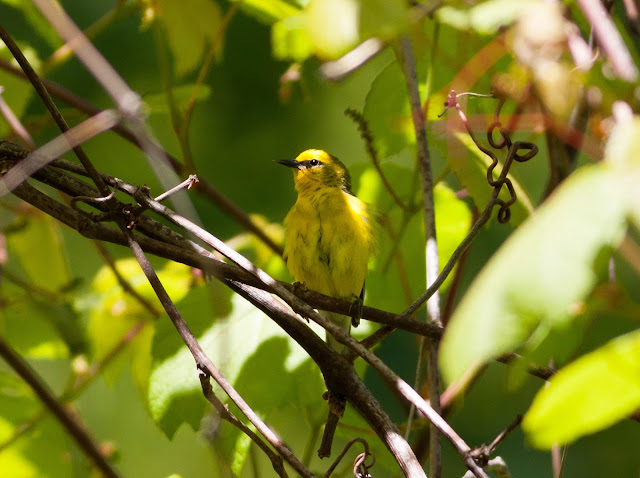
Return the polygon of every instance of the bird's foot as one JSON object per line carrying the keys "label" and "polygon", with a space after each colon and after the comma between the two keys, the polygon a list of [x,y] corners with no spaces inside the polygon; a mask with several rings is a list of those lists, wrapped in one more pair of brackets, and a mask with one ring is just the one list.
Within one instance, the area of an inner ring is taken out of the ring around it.
{"label": "bird's foot", "polygon": [[351,305],[349,309],[349,314],[351,317],[351,323],[354,328],[358,326],[362,317],[363,309],[363,301],[361,297],[354,295],[352,301]]}
{"label": "bird's foot", "polygon": [[297,281],[296,281],[292,284],[293,286],[293,293],[296,295],[308,291],[308,289],[304,283]]}

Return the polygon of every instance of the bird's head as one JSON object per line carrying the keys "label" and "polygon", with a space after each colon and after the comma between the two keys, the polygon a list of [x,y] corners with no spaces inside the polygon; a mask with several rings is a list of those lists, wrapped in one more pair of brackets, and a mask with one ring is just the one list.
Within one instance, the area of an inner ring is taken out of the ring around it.
{"label": "bird's head", "polygon": [[314,149],[309,149],[298,155],[296,159],[292,160],[278,160],[277,162],[286,166],[292,168],[296,190],[300,192],[320,187],[320,186],[340,188],[346,192],[351,193],[351,184],[350,175],[347,169],[339,159],[329,154],[322,150]]}

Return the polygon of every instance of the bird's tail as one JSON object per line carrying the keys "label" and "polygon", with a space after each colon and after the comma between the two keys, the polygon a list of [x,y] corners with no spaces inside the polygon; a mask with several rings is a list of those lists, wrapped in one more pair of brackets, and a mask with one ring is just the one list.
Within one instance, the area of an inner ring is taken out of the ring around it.
{"label": "bird's tail", "polygon": [[[352,318],[348,316],[336,313],[323,311],[323,315],[348,333],[350,333]],[[335,351],[341,353],[345,350],[346,346],[338,342],[330,332],[326,330],[326,341],[330,348]]]}

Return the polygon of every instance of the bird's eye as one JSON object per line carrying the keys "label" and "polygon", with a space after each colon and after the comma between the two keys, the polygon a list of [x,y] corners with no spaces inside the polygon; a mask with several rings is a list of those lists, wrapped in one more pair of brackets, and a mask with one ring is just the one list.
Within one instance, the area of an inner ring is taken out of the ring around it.
{"label": "bird's eye", "polygon": [[317,159],[311,159],[309,163],[312,167],[315,166],[319,165],[320,163],[321,162]]}

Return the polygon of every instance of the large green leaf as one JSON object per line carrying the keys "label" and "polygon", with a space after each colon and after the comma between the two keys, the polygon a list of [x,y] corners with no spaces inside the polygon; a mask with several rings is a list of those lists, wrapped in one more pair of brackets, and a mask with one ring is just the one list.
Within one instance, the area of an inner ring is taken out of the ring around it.
{"label": "large green leaf", "polygon": [[37,211],[33,211],[24,227],[7,235],[7,242],[14,259],[19,263],[27,278],[35,286],[51,291],[57,291],[68,285],[70,280],[66,252],[63,246],[60,230],[60,224],[51,217]]}
{"label": "large green leaf", "polygon": [[[94,360],[102,360],[120,343],[125,335],[134,327],[144,324],[144,328],[110,366],[106,375],[109,380],[113,381],[127,364],[132,367],[136,382],[141,390],[146,390],[150,367],[150,350],[153,333],[152,321],[154,316],[132,295],[125,293],[110,267],[104,266],[97,274],[92,284],[90,293],[80,298],[77,303],[78,310],[85,310],[88,316],[87,333],[91,346]],[[170,262],[163,268],[158,270],[158,276],[173,300],[178,301],[186,295],[193,280],[189,267],[182,264]],[[142,270],[135,259],[130,258],[116,261],[115,267],[136,292],[146,299],[160,312],[162,308]]]}
{"label": "large green leaf", "polygon": [[367,121],[374,139],[374,145],[380,157],[385,158],[398,153],[410,145],[415,144],[415,133],[412,121],[411,110],[408,100],[407,86],[402,72],[397,62],[392,62],[379,74],[372,83],[366,98],[363,113]]}
{"label": "large green leaf", "polygon": [[443,338],[440,353],[442,371],[446,381],[450,383],[460,379],[468,369],[520,346],[537,330],[543,335],[544,331],[565,323],[572,317],[572,308],[586,296],[597,282],[596,261],[603,248],[617,244],[623,235],[627,208],[625,192],[619,185],[620,176],[604,165],[582,168],[569,178],[540,209],[519,228],[492,258],[472,284],[453,316]]}
{"label": "large green leaf", "polygon": [[561,370],[551,379],[548,387],[543,387],[535,398],[531,407],[525,416],[522,425],[529,439],[535,446],[548,449],[554,445],[568,443],[586,434],[592,433],[607,427],[629,415],[640,407],[640,331],[637,331],[617,338],[595,351],[583,356]]}
{"label": "large green leaf", "polygon": [[[206,288],[202,287],[193,290],[177,305],[202,347],[229,382],[235,386],[256,411],[266,413],[288,405],[303,406],[310,401],[317,401],[322,393],[322,380],[318,368],[308,368],[309,357],[272,321],[239,296],[233,296],[231,314],[223,317],[216,311]],[[184,421],[197,429],[204,413],[209,407],[202,395],[198,376],[193,358],[168,319],[163,316],[158,324],[153,346],[153,368],[151,376],[148,401],[152,416],[166,434],[171,437]],[[226,395],[214,383],[214,391],[222,402],[228,401]],[[299,369],[305,369],[304,380],[299,377]],[[264,394],[265,387],[269,388],[269,393]]]}

